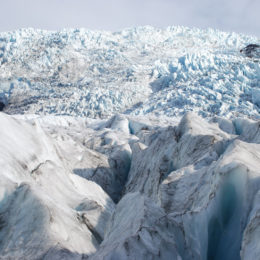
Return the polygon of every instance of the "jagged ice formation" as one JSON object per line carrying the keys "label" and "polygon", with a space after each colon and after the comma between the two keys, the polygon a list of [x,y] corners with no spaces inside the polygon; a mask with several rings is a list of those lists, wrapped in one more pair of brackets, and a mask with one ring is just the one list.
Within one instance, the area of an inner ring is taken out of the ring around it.
{"label": "jagged ice formation", "polygon": [[260,254],[260,125],[259,118],[260,96],[260,70],[258,53],[248,54],[245,45],[258,43],[258,38],[216,31],[171,27],[161,30],[150,27],[141,27],[116,33],[87,31],[83,29],[54,32],[26,29],[0,34],[0,111],[0,160],[0,259],[111,259],[238,260],[257,260]]}
{"label": "jagged ice formation", "polygon": [[182,27],[170,27],[164,30],[156,29],[149,27],[134,28],[115,33],[83,30],[67,30],[56,32],[26,29],[0,34],[0,95],[9,103],[4,110],[8,113],[29,113],[66,115],[96,117],[104,117],[116,113],[123,113],[135,115],[151,114],[173,116],[181,116],[188,111],[195,111],[203,116],[216,115],[224,116],[228,118],[239,115],[246,115],[258,118],[260,102],[260,96],[258,88],[260,80],[260,72],[258,59],[251,59],[240,53],[240,49],[251,43],[258,43],[257,38],[211,30],[190,29]]}

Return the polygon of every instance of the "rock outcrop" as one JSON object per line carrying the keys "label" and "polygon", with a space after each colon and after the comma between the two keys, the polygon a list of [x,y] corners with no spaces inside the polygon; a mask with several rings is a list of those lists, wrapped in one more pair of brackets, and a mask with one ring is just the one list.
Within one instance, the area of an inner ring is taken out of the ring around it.
{"label": "rock outcrop", "polygon": [[260,45],[256,44],[250,44],[248,45],[239,51],[242,53],[246,56],[250,58],[260,58]]}

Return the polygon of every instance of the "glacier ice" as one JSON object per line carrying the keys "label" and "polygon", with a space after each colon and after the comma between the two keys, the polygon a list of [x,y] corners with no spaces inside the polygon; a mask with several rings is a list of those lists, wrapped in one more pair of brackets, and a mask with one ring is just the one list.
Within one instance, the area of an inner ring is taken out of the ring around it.
{"label": "glacier ice", "polygon": [[[259,142],[259,123],[253,120],[226,119],[222,121],[218,118],[206,120],[195,114],[187,114],[178,122],[166,118],[161,122],[161,126],[157,126],[157,118],[149,117],[144,120],[140,117],[118,115],[106,120],[57,116],[20,115],[12,116],[0,113],[0,141],[1,145],[0,220],[0,254],[5,259],[39,259],[151,259],[241,259],[254,259],[259,252],[258,243],[259,229],[258,221],[260,180],[258,171],[260,155]],[[110,164],[111,156],[116,162]]]}
{"label": "glacier ice", "polygon": [[8,101],[8,106],[4,109],[8,113],[28,113],[85,116],[95,118],[99,117],[103,118],[118,113],[123,113],[135,115],[144,115],[148,114],[174,116],[181,116],[187,111],[195,111],[205,117],[211,115],[224,116],[230,118],[241,115],[259,118],[259,98],[255,101],[254,89],[259,87],[260,77],[259,59],[251,59],[240,53],[240,49],[251,43],[258,43],[260,39],[233,33],[226,33],[210,29],[206,30],[192,29],[184,27],[169,27],[163,30],[150,27],[139,27],[134,29],[128,29],[114,33],[81,29],[53,32],[30,29],[24,29],[0,34],[0,95],[4,95]]}
{"label": "glacier ice", "polygon": [[0,153],[0,259],[113,259],[236,260],[256,260],[260,253],[259,239],[260,185],[260,125],[259,120],[260,98],[259,90],[260,70],[258,57],[245,55],[245,46],[260,42],[257,38],[212,30],[191,29],[183,27],[169,27],[163,30],[150,27],[141,27],[114,33],[81,29],[53,32],[31,29],[24,29],[0,34],[0,105]]}

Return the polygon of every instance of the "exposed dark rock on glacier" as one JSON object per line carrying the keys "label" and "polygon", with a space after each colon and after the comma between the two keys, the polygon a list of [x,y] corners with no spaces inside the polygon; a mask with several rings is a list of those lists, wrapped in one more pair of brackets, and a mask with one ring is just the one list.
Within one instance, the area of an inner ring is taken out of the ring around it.
{"label": "exposed dark rock on glacier", "polygon": [[239,51],[242,53],[246,56],[250,58],[260,58],[260,45],[256,44],[250,44],[248,45]]}
{"label": "exposed dark rock on glacier", "polygon": [[0,101],[0,111],[4,111],[3,110],[5,106],[5,104],[4,103]]}
{"label": "exposed dark rock on glacier", "polygon": [[0,93],[0,111],[3,111],[6,106],[8,103],[7,99],[5,95]]}

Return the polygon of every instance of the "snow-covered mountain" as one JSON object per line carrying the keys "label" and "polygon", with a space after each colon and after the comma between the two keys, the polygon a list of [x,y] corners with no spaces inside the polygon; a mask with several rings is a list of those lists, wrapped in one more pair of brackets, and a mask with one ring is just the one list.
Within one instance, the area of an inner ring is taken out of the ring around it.
{"label": "snow-covered mountain", "polygon": [[80,30],[68,30],[54,32],[26,29],[0,34],[0,106],[3,110],[0,114],[0,259],[113,259],[233,260],[257,260],[260,254],[260,125],[259,119],[260,99],[260,66],[258,54],[250,56],[244,46],[260,43],[256,38],[216,31],[171,27],[165,30],[143,27],[115,33]]}

